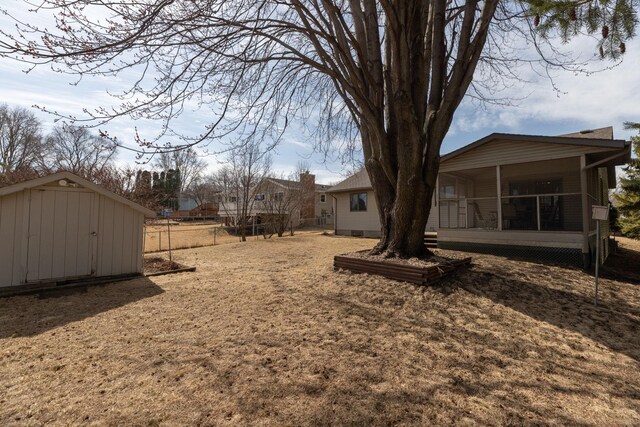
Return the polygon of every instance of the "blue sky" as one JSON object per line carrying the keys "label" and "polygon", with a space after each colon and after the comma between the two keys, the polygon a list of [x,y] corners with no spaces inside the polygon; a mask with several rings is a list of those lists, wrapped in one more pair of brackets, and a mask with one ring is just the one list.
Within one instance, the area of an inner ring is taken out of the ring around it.
{"label": "blue sky", "polygon": [[[638,38],[628,43],[625,59],[613,69],[589,75],[560,72],[554,73],[554,82],[561,92],[555,91],[549,79],[524,71],[522,77],[528,80],[527,84],[517,83],[500,95],[520,99],[512,106],[487,105],[483,109],[466,99],[458,110],[442,149],[444,154],[494,132],[546,135],[556,135],[585,129],[614,126],[614,137],[627,139],[634,134],[622,128],[622,121],[640,121],[640,42]],[[28,107],[38,105],[67,114],[82,115],[82,109],[110,105],[114,102],[106,92],[126,88],[133,75],[105,78],[86,78],[75,86],[73,77],[55,73],[46,66],[37,68],[28,74],[23,73],[24,65],[0,58],[0,103]],[[325,162],[323,155],[313,154],[312,142],[294,128],[276,150],[274,157],[274,169],[285,174],[293,170],[298,160],[307,160],[320,183],[331,183],[342,179],[349,168],[335,161]],[[102,128],[132,147],[135,127],[143,135],[153,133],[154,124],[121,118]],[[186,129],[206,123],[207,117],[206,111],[194,110],[186,113],[175,125],[177,129]],[[584,38],[567,45],[566,49],[582,52],[582,56],[595,54],[595,40]],[[45,113],[36,112],[42,120],[45,133],[54,125],[54,117]],[[121,150],[117,162],[133,164],[135,159],[132,153]],[[222,158],[214,156],[205,156],[212,170],[218,167]],[[6,28],[7,18],[0,16],[0,25]],[[593,69],[603,68],[604,63],[594,64]]]}

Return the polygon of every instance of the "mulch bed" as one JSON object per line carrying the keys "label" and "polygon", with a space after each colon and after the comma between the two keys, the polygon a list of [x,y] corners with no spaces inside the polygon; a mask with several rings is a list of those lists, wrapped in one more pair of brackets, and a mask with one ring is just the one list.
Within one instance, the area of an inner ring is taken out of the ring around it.
{"label": "mulch bed", "polygon": [[163,273],[168,272],[189,271],[194,271],[195,269],[176,262],[168,260],[161,257],[156,256],[152,257],[144,257],[144,269],[145,275],[154,275]]}

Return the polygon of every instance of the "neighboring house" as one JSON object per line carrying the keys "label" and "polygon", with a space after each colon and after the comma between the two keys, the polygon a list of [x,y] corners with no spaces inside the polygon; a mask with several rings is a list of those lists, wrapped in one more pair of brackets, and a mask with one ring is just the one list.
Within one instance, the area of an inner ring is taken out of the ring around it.
{"label": "neighboring house", "polygon": [[156,217],[154,212],[69,172],[60,172],[0,189],[0,277],[0,288],[19,286],[40,286],[73,280],[135,275],[143,273],[143,230],[145,217]]}
{"label": "neighboring house", "polygon": [[178,206],[177,206],[176,210],[189,211],[195,209],[200,205],[196,199],[191,195],[185,192],[180,192],[178,195],[177,202]]}
{"label": "neighboring house", "polygon": [[189,210],[178,210],[170,212],[170,218],[178,220],[186,220],[209,219],[218,219],[218,213],[219,209],[217,203],[209,202],[205,202]]}
{"label": "neighboring house", "polygon": [[[630,158],[630,142],[622,140],[614,140],[612,127],[558,136],[540,136],[505,134],[492,134],[442,157],[436,189],[432,201],[432,209],[425,231],[437,231],[438,247],[444,248],[561,260],[589,266],[595,250],[595,223],[591,218],[591,205],[608,205],[608,191],[616,185],[615,166],[627,163]],[[377,237],[381,234],[376,203],[367,172],[363,170],[327,191],[333,196],[336,213],[334,227],[337,234]],[[601,262],[608,256],[608,223],[601,222],[603,248]]]}
{"label": "neighboring house", "polygon": [[[286,203],[287,199],[296,199],[291,201],[291,220],[296,227],[302,224],[309,225],[333,225],[333,205],[326,192],[331,186],[315,183],[315,175],[308,173],[302,173],[299,181],[288,180],[268,177],[263,179],[252,191],[253,203],[248,213],[250,218],[249,225],[255,220],[256,225],[266,221],[266,218],[287,209]],[[239,209],[235,195],[218,195],[219,215],[228,223],[232,223]],[[278,204],[279,201],[286,202]]]}

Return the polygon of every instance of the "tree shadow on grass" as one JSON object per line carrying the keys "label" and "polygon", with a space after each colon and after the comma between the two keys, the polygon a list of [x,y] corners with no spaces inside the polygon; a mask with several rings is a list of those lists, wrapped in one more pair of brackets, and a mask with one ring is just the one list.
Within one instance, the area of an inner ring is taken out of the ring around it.
{"label": "tree shadow on grass", "polygon": [[608,257],[601,270],[601,277],[610,278],[614,280],[619,280],[640,285],[640,251],[634,249],[626,246],[619,245]]}
{"label": "tree shadow on grass", "polygon": [[500,274],[474,267],[474,269],[459,273],[458,280],[454,279],[451,283],[478,296],[488,298],[495,303],[508,307],[534,319],[551,324],[566,330],[574,331],[615,351],[626,355],[640,362],[640,307],[632,305],[612,292],[606,294],[601,290],[599,306],[596,307],[592,296],[586,296],[576,292],[553,288],[526,281],[516,279]]}
{"label": "tree shadow on grass", "polygon": [[69,289],[52,290],[40,295],[18,296],[0,299],[0,338],[34,336],[55,328],[99,314],[140,300],[158,295],[164,292],[161,288],[148,278],[142,277],[131,280],[97,285],[91,285]]}
{"label": "tree shadow on grass", "polygon": [[[353,285],[354,292],[331,292],[316,294],[316,307],[340,318],[338,331],[319,331],[321,346],[308,345],[314,356],[309,365],[295,375],[278,371],[278,353],[285,360],[297,352],[293,349],[280,349],[273,355],[274,371],[272,377],[256,376],[250,384],[250,392],[234,394],[235,407],[248,423],[270,418],[277,424],[312,425],[414,425],[427,423],[433,425],[588,425],[572,413],[572,409],[563,407],[562,398],[593,401],[600,398],[601,390],[591,382],[607,384],[610,396],[630,401],[637,387],[626,383],[619,372],[610,369],[592,370],[598,360],[566,360],[560,348],[540,350],[542,354],[531,356],[539,348],[527,338],[498,333],[509,326],[509,318],[500,317],[484,326],[478,323],[486,313],[476,309],[466,310],[456,296],[422,304],[411,302],[412,292],[403,284],[363,289],[374,285],[370,277],[362,276],[364,281]],[[527,373],[518,369],[524,362],[529,366]],[[299,402],[292,407],[279,402]],[[504,286],[522,286],[515,281]],[[409,335],[416,340],[403,341]],[[563,296],[568,304],[574,301]],[[539,298],[526,296],[530,301]]]}

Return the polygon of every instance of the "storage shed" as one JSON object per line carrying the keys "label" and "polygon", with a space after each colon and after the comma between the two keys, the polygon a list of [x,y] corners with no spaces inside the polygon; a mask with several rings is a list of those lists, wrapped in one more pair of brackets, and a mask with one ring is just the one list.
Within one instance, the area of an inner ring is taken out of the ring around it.
{"label": "storage shed", "polygon": [[113,277],[143,273],[143,237],[145,217],[156,217],[154,212],[69,172],[60,172],[51,175],[6,187],[0,189],[0,288],[30,285],[35,286],[53,283],[102,277]]}

